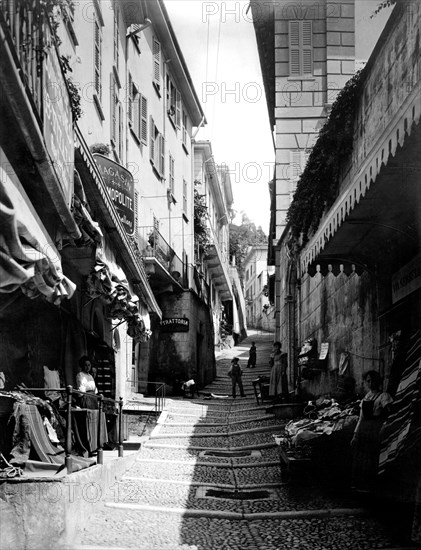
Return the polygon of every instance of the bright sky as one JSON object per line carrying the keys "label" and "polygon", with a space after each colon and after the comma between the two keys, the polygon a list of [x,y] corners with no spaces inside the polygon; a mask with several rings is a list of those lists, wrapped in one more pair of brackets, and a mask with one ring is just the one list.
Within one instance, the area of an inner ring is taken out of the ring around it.
{"label": "bright sky", "polygon": [[[269,229],[270,207],[268,183],[273,176],[274,150],[253,24],[251,18],[251,11],[246,12],[250,0],[165,0],[165,4],[208,122],[197,134],[196,139],[207,139],[211,141],[215,161],[219,164],[224,163],[229,166],[234,199],[234,210],[238,213],[235,223],[241,223],[241,212],[245,212],[249,218],[267,234]],[[369,19],[380,0],[356,0],[356,59],[367,59],[390,12],[386,9],[374,18]]]}

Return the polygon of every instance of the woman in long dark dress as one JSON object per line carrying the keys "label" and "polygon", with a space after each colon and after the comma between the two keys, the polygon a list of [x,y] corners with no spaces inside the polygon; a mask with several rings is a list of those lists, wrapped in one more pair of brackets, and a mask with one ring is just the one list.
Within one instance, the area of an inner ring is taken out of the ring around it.
{"label": "woman in long dark dress", "polygon": [[367,491],[372,489],[377,476],[380,446],[380,430],[388,413],[388,407],[393,400],[391,396],[386,392],[381,391],[381,379],[379,375],[376,371],[372,370],[367,372],[363,375],[364,384],[367,391],[360,404],[360,416],[351,443],[353,450],[352,479],[352,484],[355,489],[362,491]]}

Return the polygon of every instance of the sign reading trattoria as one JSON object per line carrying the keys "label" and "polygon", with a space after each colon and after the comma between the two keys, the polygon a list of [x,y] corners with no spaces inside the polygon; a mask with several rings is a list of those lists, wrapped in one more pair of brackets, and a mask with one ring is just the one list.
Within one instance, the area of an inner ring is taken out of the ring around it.
{"label": "sign reading trattoria", "polygon": [[131,172],[121,165],[110,159],[100,154],[94,153],[94,157],[102,177],[105,183],[111,198],[127,234],[133,235],[135,230],[135,196],[134,181]]}
{"label": "sign reading trattoria", "polygon": [[189,332],[189,319],[185,318],[167,318],[161,320],[161,332]]}

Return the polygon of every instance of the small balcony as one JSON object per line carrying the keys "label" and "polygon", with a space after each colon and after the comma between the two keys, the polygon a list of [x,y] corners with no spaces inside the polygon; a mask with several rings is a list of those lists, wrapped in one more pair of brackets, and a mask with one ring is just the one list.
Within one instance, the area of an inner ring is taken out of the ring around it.
{"label": "small balcony", "polygon": [[177,255],[158,230],[152,226],[145,226],[138,229],[138,246],[145,265],[145,269],[148,276],[151,287],[155,292],[174,291],[181,290],[188,287],[188,279],[187,266]]}
{"label": "small balcony", "polygon": [[212,238],[213,236],[212,243],[208,248],[205,256],[206,268],[211,274],[213,283],[219,292],[222,300],[233,300],[233,295],[231,282],[228,270],[228,264],[226,254],[223,253],[218,242],[215,232],[211,230]]}

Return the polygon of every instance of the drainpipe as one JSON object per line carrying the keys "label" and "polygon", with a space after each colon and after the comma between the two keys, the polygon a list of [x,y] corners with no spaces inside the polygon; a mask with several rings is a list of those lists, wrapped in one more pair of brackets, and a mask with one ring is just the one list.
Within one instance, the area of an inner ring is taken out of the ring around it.
{"label": "drainpipe", "polygon": [[81,233],[67,205],[61,189],[61,185],[47,151],[42,133],[39,126],[39,122],[34,115],[33,108],[29,102],[24,84],[17,70],[13,56],[2,28],[0,26],[0,79],[14,116],[19,122],[25,143],[37,167],[49,195],[55,206],[62,223],[72,238],[77,239],[81,238]]}

